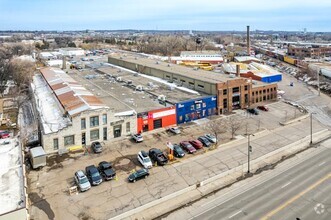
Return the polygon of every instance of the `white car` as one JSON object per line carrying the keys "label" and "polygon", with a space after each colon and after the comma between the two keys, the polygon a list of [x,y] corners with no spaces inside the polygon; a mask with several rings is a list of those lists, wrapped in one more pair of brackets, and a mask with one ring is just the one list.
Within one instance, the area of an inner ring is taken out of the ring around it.
{"label": "white car", "polygon": [[206,134],[204,135],[210,142],[215,143],[217,142],[217,139],[214,135],[210,134]]}
{"label": "white car", "polygon": [[181,132],[179,128],[177,127],[172,127],[168,130],[175,134],[180,134]]}
{"label": "white car", "polygon": [[151,160],[148,155],[145,151],[140,151],[137,156],[138,160],[142,165],[143,167],[147,169],[152,168],[153,165],[152,164]]}
{"label": "white car", "polygon": [[78,187],[81,192],[89,190],[91,187],[91,185],[88,179],[82,170],[80,170],[76,172],[74,178],[76,183]]}
{"label": "white car", "polygon": [[134,141],[135,139],[135,142],[142,142],[143,140],[143,138],[141,134],[133,134],[132,137]]}

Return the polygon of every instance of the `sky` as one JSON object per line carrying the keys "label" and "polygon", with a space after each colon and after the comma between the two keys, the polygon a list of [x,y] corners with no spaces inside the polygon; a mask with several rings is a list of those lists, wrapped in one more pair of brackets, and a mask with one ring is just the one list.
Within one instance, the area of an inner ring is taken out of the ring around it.
{"label": "sky", "polygon": [[157,0],[0,0],[0,30],[113,30],[126,29],[149,30],[184,30],[229,31],[235,30],[245,31],[247,25],[251,25],[251,30],[301,31],[305,28],[309,31],[331,31],[331,0],[226,0],[165,0],[161,1]]}

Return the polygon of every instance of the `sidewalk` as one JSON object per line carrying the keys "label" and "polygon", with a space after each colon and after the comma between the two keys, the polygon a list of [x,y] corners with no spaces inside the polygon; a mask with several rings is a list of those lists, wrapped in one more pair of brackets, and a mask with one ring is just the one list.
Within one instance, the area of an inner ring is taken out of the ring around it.
{"label": "sidewalk", "polygon": [[[238,166],[220,174],[202,181],[159,199],[112,218],[112,220],[123,219],[152,219],[162,215],[194,201],[219,189],[225,186],[236,182],[238,178],[243,176],[247,169],[247,162],[241,166]],[[253,173],[258,169],[265,166],[267,164],[272,164],[280,160],[285,156],[292,155],[299,151],[308,147],[310,136],[306,136],[306,137],[293,143],[280,148],[250,162],[252,166],[251,172]],[[317,142],[331,136],[331,132],[329,130],[325,129],[314,134],[313,142]]]}

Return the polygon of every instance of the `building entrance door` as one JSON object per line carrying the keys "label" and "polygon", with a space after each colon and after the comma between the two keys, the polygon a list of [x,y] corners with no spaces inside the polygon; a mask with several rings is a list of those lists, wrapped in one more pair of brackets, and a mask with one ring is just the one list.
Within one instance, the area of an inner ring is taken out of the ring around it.
{"label": "building entrance door", "polygon": [[114,138],[122,136],[121,135],[121,127],[123,126],[119,125],[115,125],[117,126],[114,126]]}
{"label": "building entrance door", "polygon": [[86,143],[86,133],[82,133],[82,145],[85,145]]}

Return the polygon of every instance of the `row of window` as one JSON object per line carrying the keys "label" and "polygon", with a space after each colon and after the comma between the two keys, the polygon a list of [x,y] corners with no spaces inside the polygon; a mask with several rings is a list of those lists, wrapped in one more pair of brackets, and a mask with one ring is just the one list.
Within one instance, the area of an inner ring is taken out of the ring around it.
{"label": "row of window", "polygon": [[[236,93],[240,92],[240,88],[239,87],[235,87],[233,88],[232,89],[232,93]],[[223,95],[227,95],[227,93],[228,89],[223,89]],[[249,90],[248,89],[248,85],[245,85],[244,88],[245,91]]]}
{"label": "row of window", "polygon": [[[90,127],[94,127],[99,126],[99,116],[94,116],[90,117]],[[81,118],[81,130],[86,129],[86,118]],[[102,125],[106,125],[107,123],[107,114],[103,114],[102,117]]]}
{"label": "row of window", "polygon": [[262,94],[263,92],[263,94],[271,92],[275,92],[276,90],[276,88],[269,88],[271,89],[266,89],[258,91],[253,92],[252,94],[253,96],[256,95],[257,97],[258,94]]}

